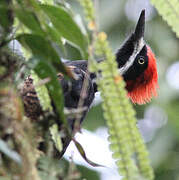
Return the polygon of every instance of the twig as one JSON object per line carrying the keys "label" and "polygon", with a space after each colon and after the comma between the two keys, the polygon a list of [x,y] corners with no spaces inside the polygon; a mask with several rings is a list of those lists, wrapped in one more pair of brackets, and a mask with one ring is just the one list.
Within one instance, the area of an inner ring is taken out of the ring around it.
{"label": "twig", "polygon": [[[87,95],[87,90],[89,83],[87,77],[88,76],[85,72],[84,77],[84,79],[81,92],[80,95],[80,97],[77,108],[78,110],[83,108],[83,106],[85,99]],[[73,136],[76,132],[80,131],[80,123],[81,117],[83,114],[82,112],[77,114],[76,113],[74,127],[73,132]],[[88,68],[88,65],[87,66]]]}

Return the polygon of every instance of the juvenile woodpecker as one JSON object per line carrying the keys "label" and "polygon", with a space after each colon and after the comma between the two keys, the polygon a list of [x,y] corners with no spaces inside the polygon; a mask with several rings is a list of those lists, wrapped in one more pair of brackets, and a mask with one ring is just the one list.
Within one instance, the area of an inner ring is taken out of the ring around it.
{"label": "juvenile woodpecker", "polygon": [[[126,83],[126,88],[129,97],[133,103],[142,104],[150,101],[152,97],[157,95],[158,81],[156,61],[155,57],[152,51],[149,46],[145,43],[144,39],[145,19],[145,10],[143,10],[140,16],[137,24],[135,30],[118,50],[116,54],[116,59],[118,66],[118,70],[121,75]],[[79,80],[72,80],[70,88],[68,81],[64,79],[62,75],[58,75],[59,79],[63,89],[65,102],[65,107],[69,109],[72,108],[77,108],[81,93],[83,85],[84,78],[88,81],[88,85],[86,95],[84,101],[84,107],[88,107],[84,111],[81,117],[80,122],[84,120],[85,116],[89,109],[94,97],[95,92],[97,92],[97,86],[95,82],[96,75],[93,73],[89,73],[87,69],[87,60],[79,60],[77,61],[68,61],[64,64],[71,67],[73,71],[77,76]],[[41,113],[41,109],[32,81],[31,77],[28,77],[25,81],[24,86],[21,91],[22,98],[24,102],[25,111],[27,116],[33,119],[37,118]],[[61,156],[65,151],[70,141],[71,140],[63,138],[63,150],[60,155]],[[68,122],[73,130],[74,124],[74,118],[69,117]]]}

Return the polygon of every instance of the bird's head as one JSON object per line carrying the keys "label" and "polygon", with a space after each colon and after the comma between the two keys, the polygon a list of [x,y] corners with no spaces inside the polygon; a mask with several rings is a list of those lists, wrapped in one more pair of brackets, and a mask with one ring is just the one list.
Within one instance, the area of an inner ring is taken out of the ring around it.
{"label": "bird's head", "polygon": [[117,52],[116,55],[116,59],[117,61],[120,74],[122,75],[126,83],[126,88],[128,92],[128,96],[129,96],[133,103],[142,104],[143,104],[150,101],[153,96],[157,96],[158,80],[156,61],[155,57],[152,51],[149,46],[145,43],[144,39],[145,19],[145,10],[143,10],[140,16],[134,32],[132,33],[122,46]]}

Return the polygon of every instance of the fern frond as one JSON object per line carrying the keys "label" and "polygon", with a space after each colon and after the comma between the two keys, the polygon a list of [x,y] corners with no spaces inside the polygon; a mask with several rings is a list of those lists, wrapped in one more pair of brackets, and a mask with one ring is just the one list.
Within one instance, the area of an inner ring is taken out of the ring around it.
{"label": "fern frond", "polygon": [[172,30],[176,33],[177,37],[179,37],[179,1],[177,0],[151,0],[151,3],[155,6],[159,13],[167,23],[171,26]]}
{"label": "fern frond", "polygon": [[94,16],[95,12],[94,14],[95,10],[94,12],[93,2],[90,0],[78,0],[83,7],[85,7],[84,10],[86,19],[89,21],[93,21],[95,18],[95,14]]}
{"label": "fern frond", "polygon": [[[147,179],[151,180],[154,178],[153,171],[150,166],[148,155],[147,151],[139,131],[136,126],[136,122],[135,113],[127,97],[127,93],[125,89],[125,84],[121,77],[118,73],[117,68],[117,64],[114,56],[109,48],[107,41],[103,37],[103,33],[99,33],[96,43],[97,52],[99,55],[104,54],[106,58],[106,60],[98,66],[98,72],[101,71],[102,78],[98,80],[98,84],[103,100],[103,104],[104,116],[107,121],[108,126],[110,135],[109,140],[111,144],[110,147],[113,152],[113,157],[117,160],[117,164],[119,168],[120,174],[121,172],[125,179],[131,180],[138,179],[140,175]],[[135,153],[136,155],[137,162],[135,163],[132,157]]]}
{"label": "fern frond", "polygon": [[[120,174],[123,175],[123,180],[137,180],[143,177],[148,180],[153,180],[154,178],[153,171],[150,165],[146,148],[142,138],[136,125],[135,111],[133,110],[132,106],[127,97],[127,93],[125,89],[125,84],[122,78],[119,74],[117,68],[117,62],[115,61],[115,57],[109,47],[107,40],[107,35],[103,32],[97,33],[96,29],[90,29],[93,30],[93,40],[92,44],[89,49],[90,54],[89,57],[90,71],[97,73],[101,72],[99,77],[97,81],[99,92],[100,90],[103,101],[102,105],[104,112],[104,116],[107,122],[109,133],[110,148],[113,153],[113,158],[116,159],[116,163]],[[105,57],[105,61],[97,64],[94,60],[94,50],[97,55]],[[87,6],[92,0],[85,0],[90,2],[83,4],[85,11],[88,11],[89,7]],[[134,159],[134,155],[136,155],[136,162]],[[86,18],[90,21],[93,19]]]}

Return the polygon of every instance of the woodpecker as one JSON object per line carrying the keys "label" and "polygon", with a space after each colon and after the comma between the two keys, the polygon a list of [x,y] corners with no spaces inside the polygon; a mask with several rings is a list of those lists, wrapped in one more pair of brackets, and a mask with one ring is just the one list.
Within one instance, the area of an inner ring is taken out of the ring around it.
{"label": "woodpecker", "polygon": [[[156,61],[155,57],[150,47],[146,44],[144,40],[145,18],[145,10],[142,10],[134,32],[130,35],[120,48],[116,51],[116,61],[118,65],[118,69],[119,73],[123,78],[126,83],[126,90],[128,91],[128,95],[132,102],[136,104],[143,104],[149,102],[153,96],[157,96],[158,80]],[[61,84],[63,89],[65,102],[65,107],[69,109],[72,108],[77,108],[81,93],[83,84],[85,78],[88,82],[87,90],[83,106],[87,108],[83,113],[80,119],[80,123],[84,120],[86,113],[87,113],[94,98],[95,92],[97,92],[97,85],[95,82],[96,74],[88,72],[86,60],[78,60],[76,61],[66,61],[64,65],[71,67],[74,73],[78,78],[77,80],[73,79],[70,87],[68,82],[62,75],[58,75],[60,84]],[[25,111],[27,116],[33,119],[40,115],[41,109],[39,102],[34,89],[31,77],[29,76],[25,81],[24,85],[21,91],[21,95],[24,102]],[[62,156],[71,140],[63,138],[63,151],[59,154]],[[72,130],[74,127],[75,118],[67,118],[68,122]]]}
{"label": "woodpecker", "polygon": [[[116,56],[116,60],[118,65],[118,69],[119,73],[123,78],[126,83],[126,90],[128,91],[128,95],[131,100],[134,104],[144,104],[150,101],[153,96],[157,96],[158,80],[157,68],[155,56],[150,47],[146,44],[144,40],[145,20],[145,10],[142,10],[134,32],[130,35],[120,48],[117,51]],[[87,61],[83,60],[78,61],[70,61],[65,64],[68,65],[72,65],[84,70],[86,73],[87,69]],[[92,80],[96,78],[95,74],[91,73],[90,76]],[[94,82],[95,93],[97,90],[97,86]]]}

